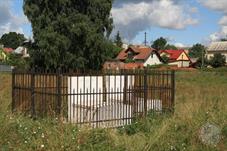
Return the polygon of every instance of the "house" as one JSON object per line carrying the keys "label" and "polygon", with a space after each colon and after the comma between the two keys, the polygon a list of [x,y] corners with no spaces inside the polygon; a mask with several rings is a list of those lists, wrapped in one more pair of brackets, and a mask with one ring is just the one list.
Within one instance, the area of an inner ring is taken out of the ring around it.
{"label": "house", "polygon": [[4,49],[0,49],[0,62],[5,60],[7,57],[6,53],[2,50]]}
{"label": "house", "polygon": [[7,54],[9,54],[13,52],[13,49],[11,48],[5,48],[4,46],[3,51]]}
{"label": "house", "polygon": [[213,57],[215,53],[220,53],[226,57],[226,63],[227,61],[227,41],[224,41],[220,42],[216,42],[210,43],[212,44],[208,47],[206,55],[209,60]]}
{"label": "house", "polygon": [[20,46],[14,50],[13,53],[19,55],[24,58],[27,58],[31,56],[29,55],[26,47]]}
{"label": "house", "polygon": [[169,58],[168,63],[170,65],[174,65],[178,67],[178,68],[182,68],[189,67],[191,62],[190,58],[187,53],[183,50],[161,50],[160,52],[160,56],[163,56],[161,57],[165,56]]}
{"label": "house", "polygon": [[6,48],[2,47],[0,50],[0,61],[4,61],[8,59],[8,54],[12,53],[13,51],[13,49],[11,48]]}
{"label": "house", "polygon": [[144,46],[129,46],[128,48],[121,51],[118,55],[116,59],[127,64],[127,63],[131,63],[131,67],[133,62],[134,63],[136,67],[137,66],[141,67],[141,64],[143,67],[147,67],[149,65],[155,65],[162,64],[162,59],[159,54],[156,50],[150,47]]}

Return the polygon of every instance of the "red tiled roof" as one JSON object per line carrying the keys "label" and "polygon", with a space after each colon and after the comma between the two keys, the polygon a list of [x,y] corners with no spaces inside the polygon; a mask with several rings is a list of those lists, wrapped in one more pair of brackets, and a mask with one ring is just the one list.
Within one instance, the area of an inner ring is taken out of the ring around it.
{"label": "red tiled roof", "polygon": [[[169,57],[171,61],[176,61],[182,53],[185,53],[187,55],[184,50],[162,50],[161,49],[160,54],[163,53],[165,53],[171,55]],[[188,56],[189,60],[190,60],[190,59]]]}
{"label": "red tiled roof", "polygon": [[143,68],[144,67],[143,63],[127,63],[124,65],[124,69],[136,69]]}
{"label": "red tiled roof", "polygon": [[132,46],[127,49],[122,50],[119,54],[118,53],[117,59],[122,60],[123,60],[127,59],[128,53],[127,55],[128,51],[133,51],[135,54],[134,59],[137,60],[146,60],[155,49],[147,47],[133,46]]}
{"label": "red tiled roof", "polygon": [[3,51],[6,53],[10,53],[14,50],[11,48],[3,48]]}

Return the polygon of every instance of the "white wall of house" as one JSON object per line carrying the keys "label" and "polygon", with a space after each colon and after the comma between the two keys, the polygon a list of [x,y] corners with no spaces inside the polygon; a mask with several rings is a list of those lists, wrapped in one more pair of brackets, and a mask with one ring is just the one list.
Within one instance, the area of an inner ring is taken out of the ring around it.
{"label": "white wall of house", "polygon": [[[213,57],[215,53],[210,52],[206,54],[208,60],[209,60]],[[220,53],[226,57],[226,64],[227,62],[227,52],[222,52]],[[216,53],[218,53],[217,51]]]}
{"label": "white wall of house", "polygon": [[162,64],[162,63],[156,54],[151,55],[153,54],[151,54],[147,60],[145,61],[144,66],[153,65],[157,65]]}
{"label": "white wall of house", "polygon": [[189,67],[190,65],[190,61],[175,61],[177,62],[172,62],[168,64],[171,65],[177,65],[177,67],[180,67],[178,68],[183,67]]}

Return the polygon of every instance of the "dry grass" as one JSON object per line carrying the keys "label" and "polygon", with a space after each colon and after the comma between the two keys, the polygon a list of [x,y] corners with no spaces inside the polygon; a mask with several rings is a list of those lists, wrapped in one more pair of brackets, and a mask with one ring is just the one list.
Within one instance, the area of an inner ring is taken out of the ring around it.
{"label": "dry grass", "polygon": [[[124,128],[107,130],[90,130],[86,128],[79,130],[74,126],[57,122],[57,120],[53,120],[43,119],[34,121],[28,118],[10,114],[10,110],[11,92],[10,87],[11,83],[10,75],[0,73],[0,99],[1,103],[0,110],[0,145],[2,150],[123,150],[137,151],[148,150],[180,150],[178,151],[186,150],[190,151],[194,150],[209,151],[213,151],[218,150],[223,151],[227,151],[227,76],[227,72],[196,72],[177,72],[175,115],[154,115],[145,120],[138,121],[138,122]],[[199,131],[204,124],[210,123],[218,126],[222,131],[222,139],[217,146],[211,146],[202,144],[199,138]]]}

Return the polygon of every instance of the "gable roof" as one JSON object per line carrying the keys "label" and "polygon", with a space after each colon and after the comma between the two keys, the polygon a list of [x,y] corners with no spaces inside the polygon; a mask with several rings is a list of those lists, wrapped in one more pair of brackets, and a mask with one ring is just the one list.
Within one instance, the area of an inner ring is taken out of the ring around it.
{"label": "gable roof", "polygon": [[179,58],[182,53],[185,53],[189,60],[191,61],[190,58],[184,50],[162,50],[161,49],[160,54],[163,53],[165,53],[171,55],[169,57],[170,61],[175,61]]}
{"label": "gable roof", "polygon": [[227,51],[227,41],[223,41],[221,42],[212,42],[210,46],[209,46],[207,50],[208,52],[211,51]]}
{"label": "gable roof", "polygon": [[147,59],[151,54],[152,53],[157,53],[156,50],[150,47],[140,46],[131,46],[127,49],[125,49],[120,52],[117,57],[118,60],[123,60],[127,59],[128,55],[128,52],[131,51],[135,53],[135,55],[133,59],[136,60],[147,60]]}
{"label": "gable roof", "polygon": [[3,48],[3,50],[5,53],[9,53],[13,52],[13,49],[11,48]]}

